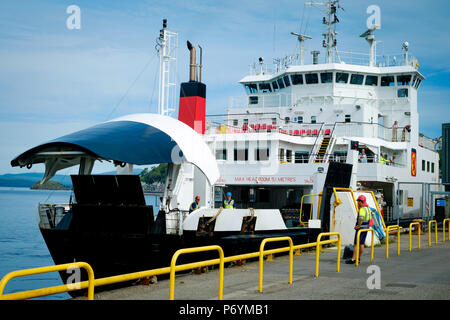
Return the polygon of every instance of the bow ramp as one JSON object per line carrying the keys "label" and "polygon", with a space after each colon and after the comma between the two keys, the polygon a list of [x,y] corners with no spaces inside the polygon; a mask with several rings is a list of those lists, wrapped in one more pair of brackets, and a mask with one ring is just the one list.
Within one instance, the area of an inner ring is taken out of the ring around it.
{"label": "bow ramp", "polygon": [[50,141],[32,148],[21,154],[11,161],[11,166],[25,166],[29,168],[34,164],[45,163],[45,174],[42,183],[54,176],[57,171],[76,165],[80,165],[80,174],[90,174],[95,161],[111,161],[122,166],[126,164],[145,165],[164,163],[192,163],[202,171],[212,185],[219,177],[219,171],[212,153],[200,135],[187,125],[182,122],[167,116],[156,114],[133,114],[108,121],[83,130],[78,131]]}

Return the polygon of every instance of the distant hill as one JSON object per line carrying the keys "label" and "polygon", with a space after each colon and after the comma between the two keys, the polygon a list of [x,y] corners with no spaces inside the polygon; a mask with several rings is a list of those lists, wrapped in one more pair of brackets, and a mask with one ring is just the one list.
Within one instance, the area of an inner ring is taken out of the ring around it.
{"label": "distant hill", "polygon": [[72,189],[68,187],[57,182],[53,181],[50,180],[41,185],[39,182],[38,182],[31,187],[31,189],[46,190],[70,190]]}
{"label": "distant hill", "polygon": [[[30,173],[10,174],[6,174],[0,175],[0,187],[17,187],[30,188],[42,179],[45,173],[28,172]],[[51,180],[60,184],[68,187],[73,189],[72,181],[70,175],[60,175],[56,174]],[[142,169],[134,169],[133,174],[139,175],[142,171]],[[115,171],[109,171],[111,172],[99,173],[102,175],[115,174]]]}

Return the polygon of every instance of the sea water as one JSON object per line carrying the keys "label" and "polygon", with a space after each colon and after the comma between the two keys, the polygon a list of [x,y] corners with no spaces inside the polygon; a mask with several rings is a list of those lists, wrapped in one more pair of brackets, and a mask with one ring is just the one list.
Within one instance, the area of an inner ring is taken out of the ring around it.
{"label": "sea water", "polygon": [[[39,203],[69,203],[71,191],[53,190],[33,190],[26,188],[16,188],[0,187],[0,278],[3,278],[7,273],[18,270],[55,265],[38,227],[38,222],[37,207]],[[16,278],[9,281],[4,290],[4,294],[48,287],[62,285],[62,281],[59,276],[58,272],[53,272],[36,275]],[[37,298],[41,300],[46,300],[50,299],[55,300],[69,299],[70,295],[66,293]],[[155,210],[158,201],[156,196],[145,196],[147,205],[153,205]]]}

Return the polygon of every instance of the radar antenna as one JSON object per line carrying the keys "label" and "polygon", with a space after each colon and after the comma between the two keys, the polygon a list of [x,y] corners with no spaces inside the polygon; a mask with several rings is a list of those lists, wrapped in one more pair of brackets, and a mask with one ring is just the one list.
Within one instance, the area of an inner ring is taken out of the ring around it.
{"label": "radar antenna", "polygon": [[373,33],[375,30],[380,28],[380,25],[376,24],[359,36],[366,39],[370,46],[370,51],[369,66],[373,67],[374,66],[376,65],[376,42]]}
{"label": "radar antenna", "polygon": [[306,35],[298,34],[300,33],[291,32],[291,35],[296,35],[300,45],[300,65],[304,65],[304,43],[305,39],[312,39],[312,37]]}

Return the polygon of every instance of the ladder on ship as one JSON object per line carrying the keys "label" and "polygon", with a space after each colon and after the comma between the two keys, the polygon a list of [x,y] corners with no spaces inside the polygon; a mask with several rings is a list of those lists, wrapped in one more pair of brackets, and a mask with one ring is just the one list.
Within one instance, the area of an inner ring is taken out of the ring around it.
{"label": "ladder on ship", "polygon": [[326,130],[324,124],[319,131],[318,139],[321,135],[322,139],[319,145],[318,140],[317,138],[313,149],[312,158],[309,160],[315,163],[325,163],[329,160],[330,152],[334,146],[335,140],[334,136],[333,136],[336,125],[335,123],[332,129],[328,128]]}

